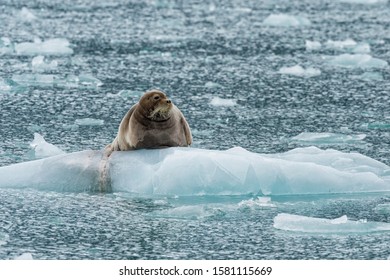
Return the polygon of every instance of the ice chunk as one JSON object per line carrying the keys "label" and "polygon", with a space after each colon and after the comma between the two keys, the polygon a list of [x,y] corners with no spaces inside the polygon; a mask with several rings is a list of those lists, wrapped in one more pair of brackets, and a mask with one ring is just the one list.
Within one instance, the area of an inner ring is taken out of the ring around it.
{"label": "ice chunk", "polygon": [[7,82],[2,78],[0,76],[0,93],[3,92],[10,91],[12,89],[11,85],[7,84],[9,83]]}
{"label": "ice chunk", "polygon": [[312,77],[317,76],[321,74],[321,71],[318,69],[310,67],[306,69],[305,69],[299,65],[295,65],[297,66],[287,67],[282,67],[279,71],[280,74],[284,74],[297,76],[304,77]]}
{"label": "ice chunk", "polygon": [[306,50],[316,50],[320,49],[322,45],[321,44],[321,43],[317,41],[313,41],[307,40],[305,42]]}
{"label": "ice chunk", "polygon": [[2,37],[1,39],[0,37],[0,56],[3,55],[8,54],[12,54],[14,51],[14,47],[10,39],[6,37]]}
{"label": "ice chunk", "polygon": [[389,1],[387,0],[339,0],[337,1],[345,3],[360,4],[370,4],[368,5],[373,4],[386,3]]}
{"label": "ice chunk", "polygon": [[377,213],[382,214],[390,215],[390,203],[384,203],[382,204],[378,204],[374,209]]}
{"label": "ice chunk", "polygon": [[46,74],[16,74],[12,76],[12,80],[19,85],[24,86],[43,86],[45,87],[49,86],[53,86],[56,79],[56,75]]}
{"label": "ice chunk", "polygon": [[38,133],[34,133],[34,140],[30,143],[30,147],[33,149],[34,153],[34,157],[37,159],[49,157],[66,153],[59,148],[52,144],[46,142],[44,138],[39,134]]}
{"label": "ice chunk", "polygon": [[130,97],[135,97],[139,98],[141,97],[143,93],[142,91],[128,90],[120,90],[118,93],[118,94],[121,98],[126,99]]}
{"label": "ice chunk", "polygon": [[104,125],[104,120],[89,118],[84,118],[82,119],[77,119],[75,120],[75,124],[81,126],[99,126]]}
{"label": "ice chunk", "polygon": [[352,50],[353,53],[362,53],[362,54],[366,53],[370,53],[371,49],[369,44],[367,43],[360,43],[356,45]]}
{"label": "ice chunk", "polygon": [[236,102],[236,100],[232,99],[225,99],[217,97],[213,97],[211,101],[210,102],[211,105],[214,106],[218,107],[219,106],[229,107],[237,105]]}
{"label": "ice chunk", "polygon": [[339,233],[337,234],[362,233],[367,233],[383,231],[390,231],[390,223],[374,222],[368,222],[364,220],[360,221],[353,221],[348,219],[346,215],[335,219],[316,218],[304,216],[282,213],[277,215],[274,219],[274,227],[281,230],[291,231],[295,232],[312,233],[322,233],[320,234],[328,233],[332,234]]}
{"label": "ice chunk", "polygon": [[210,88],[222,88],[222,84],[221,86],[220,84],[209,81],[205,83],[205,87]]}
{"label": "ice chunk", "polygon": [[366,81],[383,81],[384,78],[383,77],[382,73],[376,72],[366,72],[360,75],[354,75],[350,77],[353,77],[351,78],[358,79]]}
{"label": "ice chunk", "polygon": [[33,260],[33,257],[31,253],[23,253],[23,254],[14,258],[14,260]]}
{"label": "ice chunk", "polygon": [[207,205],[187,205],[183,206],[179,206],[174,208],[161,210],[153,212],[153,216],[168,218],[179,219],[187,219],[191,220],[202,219],[210,217],[215,215],[218,210],[211,207]]}
{"label": "ice chunk", "polygon": [[286,14],[270,14],[263,22],[263,24],[270,26],[292,27],[305,26],[307,26],[311,24],[310,20],[304,17],[288,15]]}
{"label": "ice chunk", "polygon": [[249,208],[251,209],[261,207],[261,208],[266,207],[276,207],[276,205],[272,203],[271,202],[271,198],[269,197],[259,197],[256,199],[251,199],[242,201],[237,205],[241,208]]}
{"label": "ice chunk", "polygon": [[366,138],[366,134],[349,135],[334,133],[319,133],[303,132],[298,135],[291,138],[292,141],[295,142],[303,143],[313,145],[329,144],[348,143],[352,143],[352,144],[360,142]]}
{"label": "ice chunk", "polygon": [[389,130],[390,128],[390,122],[372,122],[374,123],[370,123],[366,125],[368,129],[376,129]]}
{"label": "ice chunk", "polygon": [[[174,148],[113,152],[106,163],[110,180],[110,190],[114,192],[125,192],[143,196],[155,195],[159,196],[230,195],[259,194],[268,195],[313,194],[376,192],[390,192],[390,167],[375,160],[356,153],[344,153],[333,150],[322,150],[315,147],[295,149],[289,152],[280,154],[257,154],[238,148],[223,151],[176,147]],[[99,179],[103,154],[102,151],[82,151],[8,166],[0,167],[0,188],[36,188],[42,190],[65,191],[105,191],[106,187],[99,187]]]}
{"label": "ice chunk", "polygon": [[58,64],[59,63],[55,60],[51,61],[52,62],[45,61],[45,57],[41,55],[40,55],[33,58],[31,64],[33,71],[41,72],[44,71],[49,70],[53,70],[57,68]]}
{"label": "ice chunk", "polygon": [[336,66],[354,68],[384,68],[388,67],[388,65],[387,61],[381,60],[383,59],[374,58],[370,55],[366,54],[343,54],[334,57],[330,59],[329,63]]}
{"label": "ice chunk", "polygon": [[357,44],[357,42],[352,39],[347,39],[343,41],[338,41],[328,40],[325,45],[327,48],[340,49],[351,48],[356,46]]}
{"label": "ice chunk", "polygon": [[0,231],[0,246],[7,244],[7,243],[9,239],[9,235],[7,233],[3,232]]}
{"label": "ice chunk", "polygon": [[31,22],[37,19],[37,18],[28,8],[24,7],[23,7],[19,13],[18,17],[19,17],[20,20],[27,22]]}
{"label": "ice chunk", "polygon": [[79,87],[79,86],[83,87],[94,88],[102,86],[103,84],[100,80],[94,77],[90,74],[83,73],[85,74],[81,74],[78,76],[72,75],[68,75],[65,80],[61,81],[61,86],[70,87]]}
{"label": "ice chunk", "polygon": [[69,55],[73,54],[73,50],[69,47],[70,45],[69,40],[62,38],[53,38],[55,39],[50,39],[43,42],[39,39],[32,43],[31,42],[27,42],[16,44],[15,47],[16,54],[21,55]]}

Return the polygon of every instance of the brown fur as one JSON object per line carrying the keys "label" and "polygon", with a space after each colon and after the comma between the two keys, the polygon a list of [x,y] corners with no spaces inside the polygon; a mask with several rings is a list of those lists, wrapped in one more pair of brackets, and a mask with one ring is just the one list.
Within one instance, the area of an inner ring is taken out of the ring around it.
{"label": "brown fur", "polygon": [[138,103],[131,107],[120,123],[117,135],[113,142],[106,148],[110,151],[121,151],[148,148],[159,148],[163,147],[188,146],[192,144],[192,135],[188,123],[181,112],[167,97],[164,93],[158,90],[152,90],[147,92],[143,95]]}

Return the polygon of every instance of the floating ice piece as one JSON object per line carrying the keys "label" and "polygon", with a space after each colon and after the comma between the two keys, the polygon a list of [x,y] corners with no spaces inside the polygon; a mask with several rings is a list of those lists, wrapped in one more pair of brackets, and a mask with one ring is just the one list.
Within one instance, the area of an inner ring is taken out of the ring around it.
{"label": "floating ice piece", "polygon": [[23,7],[19,13],[18,15],[19,19],[25,22],[31,22],[37,19],[37,18],[28,8],[24,7]]}
{"label": "floating ice piece", "polygon": [[104,120],[89,118],[84,118],[82,119],[77,119],[75,120],[75,124],[81,126],[99,126],[104,125]]}
{"label": "floating ice piece", "polygon": [[3,92],[10,91],[12,88],[4,79],[0,77],[0,93]]}
{"label": "floating ice piece", "polygon": [[66,153],[59,148],[52,144],[46,142],[44,138],[39,134],[38,133],[34,133],[34,139],[30,144],[30,146],[33,150],[35,159],[39,159],[58,155],[62,154]]}
{"label": "floating ice piece", "polygon": [[390,122],[374,122],[372,123],[371,123],[364,125],[366,128],[371,129],[376,129],[389,130],[390,128]]}
{"label": "floating ice piece", "polygon": [[387,61],[381,60],[383,59],[374,58],[370,55],[366,54],[344,54],[333,57],[329,62],[329,63],[336,66],[354,68],[384,68],[388,67],[388,65]]}
{"label": "floating ice piece", "polygon": [[353,52],[354,53],[362,53],[360,54],[370,53],[370,46],[367,42],[357,43],[355,40],[351,39],[347,39],[343,41],[338,41],[328,40],[325,44],[326,47],[331,49],[344,50],[348,50]]}
{"label": "floating ice piece", "polygon": [[78,76],[72,75],[67,76],[65,80],[63,82],[62,80],[62,85],[68,87],[79,87],[79,86],[91,88],[98,87],[102,86],[103,84],[100,80],[94,77],[90,74],[83,73]]}
{"label": "floating ice piece", "polygon": [[366,72],[360,75],[355,75],[351,76],[352,78],[367,81],[383,81],[384,78],[383,77],[382,73],[376,72]]}
{"label": "floating ice piece", "polygon": [[7,233],[3,232],[0,231],[0,246],[7,244],[7,243],[9,239],[9,235]]}
{"label": "floating ice piece", "polygon": [[43,86],[45,87],[50,86],[50,87],[55,85],[55,81],[57,81],[56,76],[51,74],[16,74],[12,76],[12,80],[19,85],[24,86]]}
{"label": "floating ice piece", "polygon": [[153,212],[153,216],[168,218],[179,219],[187,219],[191,220],[202,219],[214,216],[214,215],[218,214],[218,210],[213,208],[208,205],[186,205],[184,206],[179,206],[174,208],[161,210]]}
{"label": "floating ice piece", "polygon": [[119,96],[125,99],[129,98],[130,97],[135,97],[139,98],[141,97],[143,93],[142,91],[128,90],[120,90],[118,93]]}
{"label": "floating ice piece", "polygon": [[375,212],[379,213],[380,214],[385,214],[390,215],[390,203],[382,203],[384,204],[379,204],[374,208]]}
{"label": "floating ice piece", "polygon": [[95,88],[101,86],[102,82],[96,78],[95,78],[89,74],[81,74],[80,76],[70,75],[63,77],[59,75],[47,74],[16,74],[12,76],[13,83],[14,82],[21,86],[33,86],[50,87],[57,86],[55,87],[75,88],[79,87],[86,88]]}
{"label": "floating ice piece", "polygon": [[217,97],[213,97],[211,101],[210,102],[211,105],[214,106],[219,107],[217,106],[229,107],[237,105],[236,100],[232,99],[225,99]]}
{"label": "floating ice piece", "polygon": [[210,88],[222,88],[222,84],[221,86],[220,84],[209,81],[205,83],[205,87]]}
{"label": "floating ice piece", "polygon": [[14,258],[14,260],[33,260],[33,257],[31,253],[23,253],[23,254]]}
{"label": "floating ice piece", "polygon": [[272,203],[271,202],[271,198],[269,197],[259,197],[256,199],[250,198],[252,199],[241,201],[238,205],[239,207],[244,208],[257,208],[262,207],[260,208],[267,207],[276,207],[276,205]]}
{"label": "floating ice piece", "polygon": [[295,232],[312,233],[346,234],[353,233],[368,233],[384,231],[390,231],[390,224],[388,223],[377,222],[357,221],[352,221],[348,219],[345,215],[335,219],[316,218],[304,216],[282,213],[277,215],[274,219],[274,227],[281,230],[291,231]]}
{"label": "floating ice piece", "polygon": [[284,74],[297,76],[304,77],[312,77],[317,76],[321,74],[321,71],[318,69],[310,67],[306,69],[305,69],[299,65],[295,65],[297,66],[287,67],[282,67],[279,71],[280,74]]}
{"label": "floating ice piece", "polygon": [[320,49],[322,45],[321,44],[321,43],[317,41],[313,41],[307,40],[305,42],[306,50],[316,50]]}
{"label": "floating ice piece", "polygon": [[337,1],[345,3],[360,4],[373,4],[386,3],[389,1],[387,0],[339,0]]}
{"label": "floating ice piece", "polygon": [[6,37],[2,37],[1,39],[0,37],[0,56],[3,55],[8,54],[12,54],[14,51],[14,47],[10,39]]}
{"label": "floating ice piece", "polygon": [[365,139],[366,135],[365,134],[349,135],[334,133],[319,133],[303,132],[298,135],[291,138],[292,141],[302,143],[314,145],[329,144],[348,143],[355,144],[353,143],[358,143]]}
{"label": "floating ice piece", "polygon": [[32,43],[30,42],[26,42],[20,43],[15,45],[16,54],[21,55],[69,55],[73,54],[73,50],[69,46],[70,44],[68,40],[63,38],[53,38],[55,39],[50,39],[43,42],[39,39]]}
{"label": "floating ice piece", "polygon": [[40,55],[33,58],[31,64],[33,70],[39,72],[49,70],[53,70],[57,68],[58,64],[59,63],[55,60],[51,61],[50,63],[45,61],[45,57],[41,55]]}
{"label": "floating ice piece", "polygon": [[87,191],[102,191],[125,192],[140,196],[153,196],[236,195],[252,194],[275,195],[302,194],[354,193],[365,192],[390,192],[390,168],[384,164],[359,154],[350,154],[332,150],[322,150],[314,147],[296,149],[287,153],[262,155],[250,152],[238,147],[224,151],[177,147],[175,148],[113,152],[106,162],[110,188],[104,186],[99,188],[99,178],[102,167],[102,151],[84,151],[57,156],[44,159],[0,167],[0,188],[35,188],[41,190],[78,192]]}
{"label": "floating ice piece", "polygon": [[311,24],[310,20],[304,17],[288,15],[286,14],[270,14],[263,22],[263,24],[270,26],[292,27],[305,26],[307,26]]}

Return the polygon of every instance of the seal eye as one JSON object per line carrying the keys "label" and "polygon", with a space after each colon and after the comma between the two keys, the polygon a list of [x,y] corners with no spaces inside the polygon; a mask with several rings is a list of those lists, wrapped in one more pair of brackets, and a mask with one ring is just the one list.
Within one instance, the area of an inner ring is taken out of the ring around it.
{"label": "seal eye", "polygon": [[155,96],[154,99],[155,100],[161,99],[160,98],[159,96]]}

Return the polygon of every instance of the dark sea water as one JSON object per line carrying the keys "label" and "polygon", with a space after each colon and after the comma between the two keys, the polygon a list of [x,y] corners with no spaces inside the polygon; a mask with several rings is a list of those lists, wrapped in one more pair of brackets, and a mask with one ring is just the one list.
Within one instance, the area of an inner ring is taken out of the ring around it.
{"label": "dark sea water", "polygon": [[[191,127],[196,148],[223,149],[240,146],[252,152],[272,154],[310,145],[348,152],[357,152],[390,165],[390,67],[390,2],[371,4],[345,3],[341,0],[267,1],[127,1],[45,0],[0,0],[0,166],[31,160],[30,143],[35,132],[67,152],[102,148],[114,138],[122,117],[143,92],[152,88],[162,88],[182,111]],[[386,194],[272,197],[271,204],[256,203],[256,196],[133,197],[122,193],[97,194],[93,193],[58,193],[24,190],[0,189],[0,259],[12,259],[24,253],[31,253],[35,259],[387,259],[390,255],[390,231],[354,233],[295,233],[274,228],[273,220],[280,212],[329,219],[347,215],[349,220],[390,223],[390,196]],[[44,70],[31,61],[40,54],[17,54],[15,44],[60,38],[69,40],[71,53],[62,52],[45,56],[46,63],[56,63]],[[271,14],[285,14],[308,19],[311,24],[299,26],[269,26],[263,21]],[[291,139],[303,132],[341,134],[341,140],[310,143]],[[298,76],[278,73],[281,68],[296,66],[319,69],[320,75]],[[331,60],[346,53],[361,62],[358,66],[340,67]],[[231,106],[219,106],[211,101],[217,97],[230,100]],[[97,120],[99,125],[76,125],[85,118]],[[320,48],[308,49],[307,41],[322,43]],[[355,44],[342,47],[342,43],[332,42],[353,39]],[[365,139],[353,141],[346,140],[362,133]],[[363,44],[369,45],[369,51],[358,49]]]}

